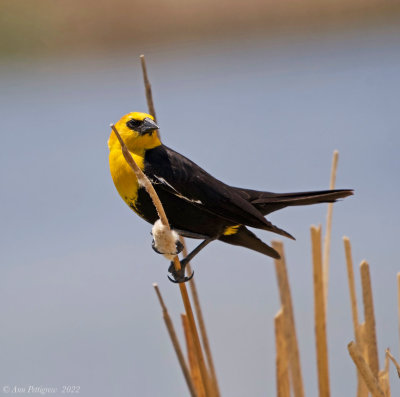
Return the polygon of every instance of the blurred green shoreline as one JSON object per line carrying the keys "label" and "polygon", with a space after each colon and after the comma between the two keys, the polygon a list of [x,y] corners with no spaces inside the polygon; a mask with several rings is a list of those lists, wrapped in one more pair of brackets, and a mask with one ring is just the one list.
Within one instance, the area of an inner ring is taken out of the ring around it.
{"label": "blurred green shoreline", "polygon": [[350,1],[338,0],[329,3],[310,0],[300,2],[288,1],[278,2],[253,0],[245,1],[219,1],[185,2],[156,0],[144,3],[135,1],[120,0],[112,1],[97,1],[95,7],[90,0],[59,2],[48,0],[35,1],[31,0],[19,1],[6,0],[2,2],[0,17],[0,57],[7,58],[26,56],[66,55],[121,50],[126,49],[127,53],[141,50],[149,46],[163,47],[172,43],[177,44],[196,45],[196,41],[210,41],[234,37],[293,37],[320,34],[328,32],[393,25],[400,19],[400,2],[364,1]]}

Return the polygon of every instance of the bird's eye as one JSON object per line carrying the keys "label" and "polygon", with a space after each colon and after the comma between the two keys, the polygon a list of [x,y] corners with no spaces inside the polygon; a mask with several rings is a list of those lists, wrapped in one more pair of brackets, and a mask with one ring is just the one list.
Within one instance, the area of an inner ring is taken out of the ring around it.
{"label": "bird's eye", "polygon": [[129,128],[133,130],[137,129],[142,123],[142,121],[133,119],[129,120],[126,124],[128,127]]}

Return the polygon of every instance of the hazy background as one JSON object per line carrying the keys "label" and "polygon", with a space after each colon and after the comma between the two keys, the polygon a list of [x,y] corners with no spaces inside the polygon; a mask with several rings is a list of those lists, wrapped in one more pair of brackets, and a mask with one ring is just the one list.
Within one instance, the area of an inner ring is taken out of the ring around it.
{"label": "hazy background", "polygon": [[[168,263],[151,250],[150,226],[133,214],[117,195],[109,174],[107,140],[110,133],[109,125],[131,110],[147,111],[138,55],[146,53],[162,137],[166,144],[183,153],[226,183],[271,191],[290,191],[328,188],[332,151],[340,150],[337,187],[354,188],[356,195],[334,206],[328,324],[332,396],[355,396],[355,369],[346,349],[353,337],[342,236],[351,237],[355,265],[366,257],[371,266],[381,367],[386,346],[399,356],[395,274],[400,269],[398,244],[400,184],[399,135],[400,50],[399,3],[372,1],[298,2],[246,1],[182,3],[158,0],[143,3],[123,1],[40,1],[2,1],[0,14],[1,76],[0,107],[2,126],[0,234],[0,394],[5,385],[13,387],[78,385],[84,397],[127,396],[183,396],[188,395],[151,283],[158,282],[178,329],[183,308],[178,289],[166,279]],[[257,253],[217,242],[209,246],[193,263],[212,346],[222,396],[275,396],[273,318],[280,306],[272,260]],[[325,223],[326,205],[278,211],[269,218],[298,238],[285,243],[307,396],[317,396],[314,338],[312,274],[309,225]],[[391,370],[392,395],[399,395],[400,384],[395,371]],[[277,237],[266,232],[256,232],[267,241]]]}

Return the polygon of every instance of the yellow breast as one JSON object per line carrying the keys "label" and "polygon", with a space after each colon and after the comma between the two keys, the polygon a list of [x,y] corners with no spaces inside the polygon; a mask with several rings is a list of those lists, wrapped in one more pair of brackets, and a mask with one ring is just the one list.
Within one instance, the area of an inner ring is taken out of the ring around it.
{"label": "yellow breast", "polygon": [[[111,175],[116,188],[122,198],[130,207],[136,211],[136,202],[138,195],[139,184],[135,174],[126,161],[120,148],[113,148],[109,154],[109,160]],[[144,166],[144,157],[130,152],[133,158],[139,167],[143,170]]]}

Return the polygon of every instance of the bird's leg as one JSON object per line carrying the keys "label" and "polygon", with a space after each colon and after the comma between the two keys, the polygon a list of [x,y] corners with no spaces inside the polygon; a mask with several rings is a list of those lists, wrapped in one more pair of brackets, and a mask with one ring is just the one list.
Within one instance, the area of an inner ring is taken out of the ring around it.
{"label": "bird's leg", "polygon": [[205,247],[211,242],[217,238],[210,238],[206,239],[202,242],[194,249],[183,259],[180,262],[181,268],[178,272],[174,266],[174,262],[171,262],[168,270],[174,278],[168,276],[169,280],[175,283],[180,283],[188,281],[194,276],[194,272],[188,277],[185,276],[185,269],[187,264]]}

